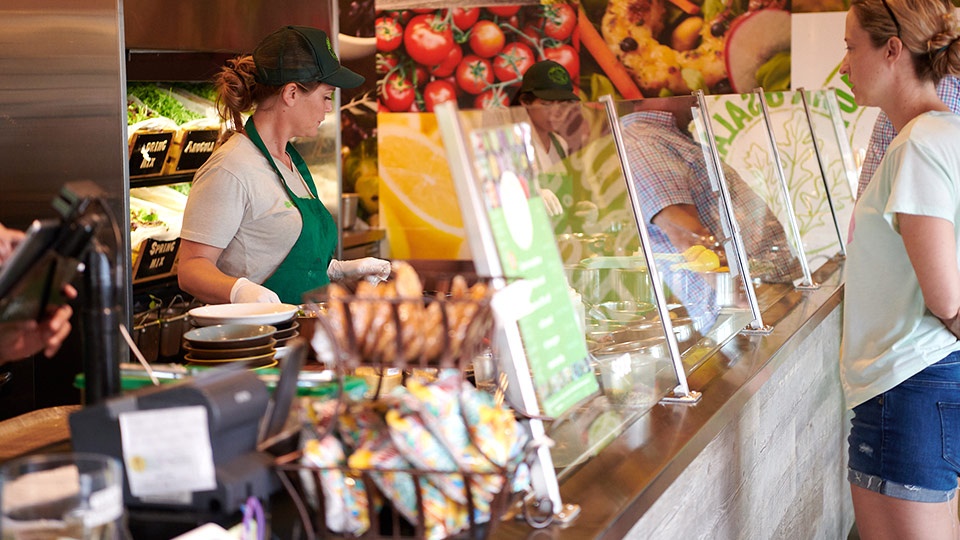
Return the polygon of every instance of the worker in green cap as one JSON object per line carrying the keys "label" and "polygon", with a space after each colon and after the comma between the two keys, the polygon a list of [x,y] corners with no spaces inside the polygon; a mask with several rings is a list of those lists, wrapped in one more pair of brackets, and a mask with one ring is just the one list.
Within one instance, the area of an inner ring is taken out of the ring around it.
{"label": "worker in green cap", "polygon": [[358,87],[365,79],[342,65],[325,31],[305,26],[285,26],[265,37],[251,54],[229,60],[215,79],[221,116],[234,134],[218,148],[196,174],[184,215],[178,273],[180,288],[202,301],[212,303],[280,302],[300,305],[303,293],[335,280],[357,278],[386,279],[392,270],[388,261],[371,258],[346,261],[334,260],[338,238],[337,224],[319,197],[311,171],[291,142],[295,137],[316,137],[323,119],[333,111],[335,90]]}

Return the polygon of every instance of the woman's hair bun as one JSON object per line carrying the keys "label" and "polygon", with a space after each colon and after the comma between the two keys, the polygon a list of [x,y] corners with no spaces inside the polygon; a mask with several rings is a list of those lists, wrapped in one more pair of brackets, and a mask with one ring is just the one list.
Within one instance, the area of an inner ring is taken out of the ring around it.
{"label": "woman's hair bun", "polygon": [[929,57],[932,70],[936,74],[938,79],[945,75],[960,76],[960,10],[951,6],[942,16],[942,29],[927,41],[927,53]]}

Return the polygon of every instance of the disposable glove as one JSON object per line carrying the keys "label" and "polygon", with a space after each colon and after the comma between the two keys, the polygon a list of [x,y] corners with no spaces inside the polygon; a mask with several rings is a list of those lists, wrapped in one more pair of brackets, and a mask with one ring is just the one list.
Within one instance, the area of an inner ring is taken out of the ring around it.
{"label": "disposable glove", "polygon": [[389,261],[371,257],[366,257],[362,259],[341,261],[333,259],[329,265],[327,271],[327,275],[331,281],[340,281],[346,279],[357,279],[364,278],[373,283],[377,283],[385,280],[389,277],[391,270],[391,265]]}
{"label": "disposable glove", "polygon": [[540,195],[544,203],[548,216],[555,216],[563,213],[563,208],[558,198],[553,191],[545,188],[540,188]]}
{"label": "disposable glove", "polygon": [[281,303],[278,295],[273,291],[263,286],[250,281],[246,278],[239,278],[234,284],[231,289],[230,296],[231,303]]}

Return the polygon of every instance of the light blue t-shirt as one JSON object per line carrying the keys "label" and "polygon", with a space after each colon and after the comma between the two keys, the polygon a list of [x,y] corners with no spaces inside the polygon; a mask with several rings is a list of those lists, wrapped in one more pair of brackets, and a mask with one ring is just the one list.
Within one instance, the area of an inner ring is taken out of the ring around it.
{"label": "light blue t-shirt", "polygon": [[892,142],[874,177],[858,201],[854,211],[854,229],[845,267],[845,298],[840,373],[848,407],[852,408],[894,387],[960,347],[960,341],[926,308],[920,286],[900,235],[896,217],[898,213],[942,218],[954,224],[955,235],[959,238],[960,208],[960,117],[950,112],[930,112],[913,119]]}

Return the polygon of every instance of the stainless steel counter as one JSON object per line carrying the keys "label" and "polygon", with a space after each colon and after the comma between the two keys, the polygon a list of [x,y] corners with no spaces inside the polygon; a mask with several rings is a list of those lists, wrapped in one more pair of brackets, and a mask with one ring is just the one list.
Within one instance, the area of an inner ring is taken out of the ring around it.
{"label": "stainless steel counter", "polygon": [[[561,494],[564,501],[580,504],[583,513],[566,528],[553,527],[534,531],[523,523],[502,523],[492,536],[497,539],[520,538],[584,540],[590,538],[624,538],[638,521],[719,433],[738,416],[745,403],[761,389],[800,345],[839,305],[842,299],[842,263],[830,260],[813,276],[821,285],[819,289],[810,291],[783,290],[771,292],[781,296],[764,314],[764,321],[774,327],[773,333],[765,336],[737,336],[690,375],[690,387],[703,393],[703,399],[695,405],[659,404],[631,425],[607,447],[561,481]],[[696,508],[677,508],[676,513],[689,515],[689,519],[696,520],[702,512]]]}

